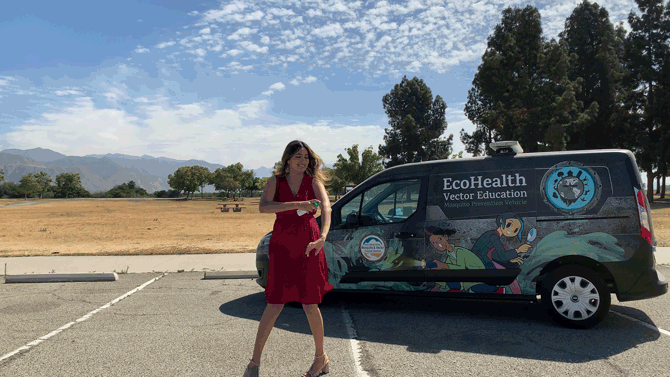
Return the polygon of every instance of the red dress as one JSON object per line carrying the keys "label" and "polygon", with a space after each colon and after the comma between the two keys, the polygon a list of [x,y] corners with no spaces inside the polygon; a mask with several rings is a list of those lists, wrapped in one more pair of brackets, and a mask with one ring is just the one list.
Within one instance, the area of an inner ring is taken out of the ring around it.
{"label": "red dress", "polygon": [[[315,218],[316,209],[299,217],[296,210],[289,210],[276,213],[276,217],[269,245],[269,260],[268,281],[265,292],[267,302],[273,304],[281,304],[289,302],[299,302],[303,304],[317,304],[321,302],[323,295],[334,288],[328,281],[328,270],[324,250],[320,250],[318,255],[314,256],[315,250],[311,250],[308,258],[305,253],[308,244],[320,238],[320,230]],[[313,178],[305,173],[297,194],[294,196],[285,177],[276,176],[276,189],[273,201],[278,202],[306,201],[316,199],[312,184]]]}

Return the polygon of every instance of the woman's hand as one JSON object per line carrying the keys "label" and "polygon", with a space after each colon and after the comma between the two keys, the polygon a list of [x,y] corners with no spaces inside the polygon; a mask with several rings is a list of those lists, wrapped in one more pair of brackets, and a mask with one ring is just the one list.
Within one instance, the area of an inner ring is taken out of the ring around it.
{"label": "woman's hand", "polygon": [[315,199],[309,201],[305,201],[295,202],[296,208],[297,210],[301,210],[306,212],[310,212],[316,208],[316,204],[314,203],[320,203],[320,201]]}
{"label": "woman's hand", "polygon": [[326,237],[321,236],[318,240],[312,242],[307,245],[306,256],[309,256],[311,250],[316,249],[315,256],[318,255],[318,254],[323,247],[324,243],[325,245]]}

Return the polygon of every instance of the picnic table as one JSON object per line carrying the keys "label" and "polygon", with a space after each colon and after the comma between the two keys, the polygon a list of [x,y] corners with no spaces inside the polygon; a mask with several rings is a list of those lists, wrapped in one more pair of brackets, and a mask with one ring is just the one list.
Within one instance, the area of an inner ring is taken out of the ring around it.
{"label": "picnic table", "polygon": [[238,203],[218,203],[218,204],[217,208],[221,210],[221,212],[229,212],[230,208],[232,208],[234,213],[235,212],[241,212],[243,208],[247,207]]}

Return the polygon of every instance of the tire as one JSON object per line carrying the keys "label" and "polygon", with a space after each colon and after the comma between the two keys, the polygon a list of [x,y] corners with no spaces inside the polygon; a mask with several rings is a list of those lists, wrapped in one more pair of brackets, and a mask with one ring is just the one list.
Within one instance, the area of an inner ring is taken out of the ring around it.
{"label": "tire", "polygon": [[550,272],[543,281],[541,291],[541,301],[552,318],[557,322],[565,327],[586,329],[593,327],[602,321],[608,313],[611,302],[610,292],[602,278],[594,271],[586,267],[575,265],[568,265],[556,269]]}

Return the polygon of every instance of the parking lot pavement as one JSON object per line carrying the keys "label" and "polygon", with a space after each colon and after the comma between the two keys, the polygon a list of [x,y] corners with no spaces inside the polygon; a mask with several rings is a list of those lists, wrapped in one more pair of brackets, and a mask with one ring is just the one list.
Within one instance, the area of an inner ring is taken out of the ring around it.
{"label": "parking lot pavement", "polygon": [[[670,295],[649,300],[621,303],[613,302],[613,310],[627,315],[611,313],[601,325],[589,330],[573,330],[558,326],[547,317],[539,305],[527,303],[401,297],[376,294],[349,295],[338,294],[329,296],[321,307],[325,324],[326,348],[332,364],[330,376],[361,377],[366,376],[451,376],[478,375],[514,376],[599,375],[670,376],[667,360],[670,337],[627,316],[667,329]],[[193,376],[198,375],[241,376],[252,350],[259,319],[265,306],[263,291],[253,280],[203,280],[201,272],[159,274],[123,274],[116,283],[0,284],[0,357],[47,334],[70,322],[75,323],[24,352],[0,361],[0,376]],[[277,321],[263,355],[261,370],[262,376],[299,376],[310,366],[313,349],[312,337],[302,308],[287,305]],[[357,365],[351,350],[350,329],[359,335],[355,342],[365,374],[356,374]],[[661,272],[669,277],[670,268],[661,266]],[[348,329],[345,318],[350,316],[353,327]],[[120,297],[125,297],[111,306],[105,305]]]}
{"label": "parking lot pavement", "polygon": [[[0,357],[41,337],[113,300],[159,274],[138,274],[136,275],[125,275],[119,281],[111,282],[67,283],[32,284],[0,284]],[[0,375],[4,375],[1,366]]]}
{"label": "parking lot pavement", "polygon": [[[265,305],[263,290],[253,280],[202,280],[202,273],[170,273],[135,293],[23,353],[0,363],[0,376],[203,376],[241,376],[251,354],[258,324]],[[121,294],[154,278],[153,274],[121,275],[118,287],[85,306],[67,308],[72,301],[76,302],[86,290],[91,294],[105,288],[95,283],[72,283],[68,286],[34,285],[3,285],[3,297],[15,296],[17,302],[30,295],[37,294],[35,303],[47,299],[53,302],[30,322],[37,322],[36,329],[26,336],[19,335],[20,329],[11,331],[11,344],[2,344],[2,352],[6,353],[50,332],[69,321],[73,321]],[[277,322],[262,359],[262,376],[299,376],[309,367],[314,354],[313,341],[303,309],[287,306]],[[326,347],[337,372],[330,375],[354,376],[353,363],[346,329],[342,320],[341,307],[323,308],[322,314],[327,325]],[[6,319],[2,316],[2,327],[13,329],[21,323],[21,313],[29,307],[14,307],[14,315]],[[0,310],[7,310],[1,300]]]}
{"label": "parking lot pavement", "polygon": [[[576,330],[560,327],[549,319],[539,304],[512,302],[387,297],[366,301],[350,302],[348,306],[355,323],[362,350],[363,368],[381,376],[460,376],[464,375],[501,376],[587,376],[601,375],[622,376],[670,376],[666,353],[670,346],[670,337],[628,318],[612,313],[596,328],[585,330]],[[613,309],[658,325],[665,322],[670,304],[669,295],[634,303],[650,308],[650,314],[638,309],[629,302],[617,304]]]}

